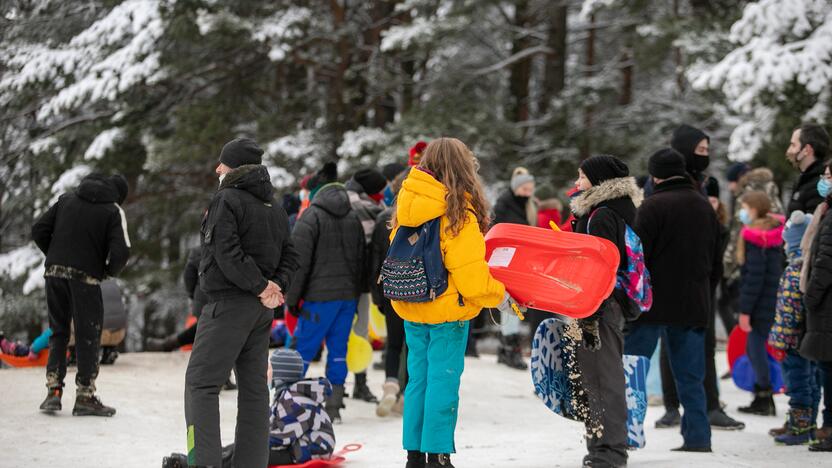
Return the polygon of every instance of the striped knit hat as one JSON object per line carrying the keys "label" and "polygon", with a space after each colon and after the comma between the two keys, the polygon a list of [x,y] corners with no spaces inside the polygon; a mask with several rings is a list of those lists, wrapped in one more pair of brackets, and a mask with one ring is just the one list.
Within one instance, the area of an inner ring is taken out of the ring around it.
{"label": "striped knit hat", "polygon": [[275,385],[282,384],[291,384],[298,381],[303,377],[304,367],[303,360],[300,354],[297,350],[286,348],[282,348],[274,351],[271,356],[270,361],[272,369],[272,379]]}

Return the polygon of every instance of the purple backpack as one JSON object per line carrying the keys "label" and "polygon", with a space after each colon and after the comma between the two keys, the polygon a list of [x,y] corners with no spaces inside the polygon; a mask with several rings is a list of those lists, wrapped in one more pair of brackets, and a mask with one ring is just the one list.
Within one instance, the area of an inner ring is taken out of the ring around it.
{"label": "purple backpack", "polygon": [[[629,298],[629,307],[624,307],[624,314],[627,320],[635,320],[644,312],[648,311],[652,306],[653,301],[650,274],[645,264],[643,246],[640,238],[630,226],[625,223],[625,241],[627,260],[627,265],[620,265],[617,273],[616,288],[622,289]],[[591,213],[587,225],[587,232],[589,232],[589,225],[598,208]]]}

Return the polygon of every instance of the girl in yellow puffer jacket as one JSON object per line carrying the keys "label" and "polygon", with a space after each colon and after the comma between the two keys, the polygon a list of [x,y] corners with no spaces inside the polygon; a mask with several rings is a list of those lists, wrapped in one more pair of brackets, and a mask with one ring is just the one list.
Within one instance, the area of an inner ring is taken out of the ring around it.
{"label": "girl in yellow puffer jacket", "polygon": [[485,258],[485,244],[483,234],[489,226],[489,209],[477,172],[478,164],[473,154],[461,141],[451,138],[441,138],[430,143],[424,152],[419,165],[410,172],[399,193],[392,221],[392,240],[399,226],[416,227],[440,217],[440,243],[445,267],[448,271],[448,289],[433,301],[424,303],[392,302],[393,308],[405,321],[409,380],[406,388],[403,429],[403,444],[408,453],[407,468],[438,467],[452,467],[449,454],[455,452],[454,433],[458,413],[460,379],[463,369],[469,322],[483,308],[495,307],[510,312],[516,303],[505,291],[505,287],[491,276]]}

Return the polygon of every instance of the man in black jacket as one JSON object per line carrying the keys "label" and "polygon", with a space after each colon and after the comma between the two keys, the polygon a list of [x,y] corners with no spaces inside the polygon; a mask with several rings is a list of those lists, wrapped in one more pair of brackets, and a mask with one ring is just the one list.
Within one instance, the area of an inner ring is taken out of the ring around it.
{"label": "man in black jacket", "polygon": [[697,452],[711,452],[711,434],[706,408],[706,400],[703,382],[705,372],[704,349],[705,330],[710,312],[711,284],[717,282],[721,274],[721,258],[717,258],[719,236],[716,216],[708,201],[695,189],[690,178],[686,176],[684,159],[677,151],[668,148],[659,151],[650,158],[649,169],[656,185],[654,194],[645,201],[638,210],[635,229],[643,242],[646,265],[651,274],[654,301],[651,310],[643,314],[634,322],[626,339],[624,354],[652,356],[660,336],[665,336],[680,401],[684,409],[682,424],[683,446],[675,450]]}
{"label": "man in black jacket", "polygon": [[329,183],[322,186],[318,183],[313,183],[313,196],[310,207],[302,213],[292,233],[292,239],[299,256],[299,266],[294,282],[286,297],[290,313],[299,317],[294,337],[297,350],[301,353],[306,369],[319,349],[322,341],[326,340],[327,354],[326,376],[333,385],[333,392],[326,402],[326,411],[334,422],[340,422],[340,411],[344,394],[344,384],[347,373],[346,359],[347,343],[357,309],[358,298],[366,283],[364,278],[365,234],[361,222],[352,207],[345,187],[338,183]]}
{"label": "man in black jacket", "polygon": [[32,227],[32,238],[46,256],[45,267],[46,294],[50,325],[52,332],[47,373],[48,395],[39,408],[47,413],[62,410],[61,400],[66,372],[66,354],[71,331],[71,323],[75,324],[76,347],[78,371],[76,377],[77,392],[73,415],[113,416],[116,410],[106,406],[95,396],[95,382],[98,372],[98,359],[103,319],[103,305],[100,284],[106,277],[118,275],[128,262],[130,245],[124,213],[119,205],[126,199],[128,188],[126,180],[120,175],[109,177],[93,174],[84,178],[76,191],[62,195]]}
{"label": "man in black jacket", "polygon": [[297,257],[289,238],[288,217],[280,204],[275,201],[268,171],[261,163],[262,151],[253,140],[239,137],[224,146],[216,172],[221,180],[202,225],[202,257],[199,267],[200,286],[210,301],[203,309],[185,379],[185,414],[187,423],[189,464],[193,466],[222,466],[218,394],[232,368],[236,368],[239,388],[234,463],[237,468],[262,468],[268,464],[268,417],[267,354],[273,309],[283,303],[282,292],[290,287],[291,276],[297,265]]}
{"label": "man in black jacket", "polygon": [[801,173],[793,187],[793,192],[787,208],[786,219],[789,219],[793,212],[799,210],[805,213],[812,213],[823,200],[816,188],[819,179],[824,170],[824,162],[829,153],[830,141],[829,133],[821,126],[811,123],[804,123],[798,128],[794,130],[786,154],[787,160]]}

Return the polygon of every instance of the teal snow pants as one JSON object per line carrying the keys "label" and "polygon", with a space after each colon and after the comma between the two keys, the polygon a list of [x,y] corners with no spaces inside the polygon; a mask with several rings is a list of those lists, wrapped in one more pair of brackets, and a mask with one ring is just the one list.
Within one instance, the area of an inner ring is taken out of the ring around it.
{"label": "teal snow pants", "polygon": [[455,453],[454,435],[459,406],[459,392],[460,380],[464,367],[464,355],[467,343],[469,323],[465,321],[436,324],[427,324],[404,321],[408,352],[407,356],[408,382],[405,393],[403,429],[403,445],[405,450],[439,454]]}

